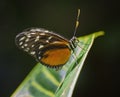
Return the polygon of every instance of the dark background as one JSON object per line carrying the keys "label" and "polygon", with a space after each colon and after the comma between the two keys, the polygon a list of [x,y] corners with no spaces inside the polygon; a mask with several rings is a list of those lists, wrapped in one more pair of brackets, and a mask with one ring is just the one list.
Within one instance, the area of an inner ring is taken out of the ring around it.
{"label": "dark background", "polygon": [[45,1],[37,0],[1,0],[0,3],[0,97],[9,97],[23,80],[33,67],[36,62],[32,57],[19,50],[15,45],[15,36],[19,33],[24,29],[31,27],[40,27],[45,28],[49,30],[52,30],[60,34],[69,39],[72,37],[74,29],[77,11],[79,7],[81,10],[80,21],[80,25],[77,31],[76,36],[86,35],[98,31],[102,30],[106,31],[105,36],[96,39],[94,44],[87,58],[84,66],[73,94],[73,97],[117,97],[120,91],[120,66],[119,61],[120,57],[119,53],[120,53],[120,9],[120,3],[115,0],[65,0],[54,1],[52,0],[43,0]]}

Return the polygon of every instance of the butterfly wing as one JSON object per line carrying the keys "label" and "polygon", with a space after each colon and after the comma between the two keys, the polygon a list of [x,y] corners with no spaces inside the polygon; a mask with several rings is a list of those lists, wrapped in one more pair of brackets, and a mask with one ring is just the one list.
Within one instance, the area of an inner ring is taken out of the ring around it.
{"label": "butterfly wing", "polygon": [[66,63],[69,58],[71,51],[70,53],[69,45],[69,41],[66,39],[57,34],[56,34],[51,31],[46,30],[41,28],[30,28],[23,31],[23,32],[17,35],[15,41],[17,46],[24,51],[36,58],[37,60],[38,61],[44,64],[45,65],[52,67],[55,67],[60,66]]}

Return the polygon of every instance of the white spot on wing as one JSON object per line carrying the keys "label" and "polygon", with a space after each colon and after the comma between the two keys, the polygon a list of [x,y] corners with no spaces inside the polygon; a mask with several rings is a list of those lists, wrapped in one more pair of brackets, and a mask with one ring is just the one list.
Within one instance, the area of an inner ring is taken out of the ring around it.
{"label": "white spot on wing", "polygon": [[61,43],[58,41],[53,41],[53,43]]}
{"label": "white spot on wing", "polygon": [[49,43],[49,40],[46,40],[47,43]]}
{"label": "white spot on wing", "polygon": [[35,53],[35,51],[30,52],[31,55],[34,55]]}
{"label": "white spot on wing", "polygon": [[48,40],[52,39],[52,36],[51,36],[47,38],[49,39]]}
{"label": "white spot on wing", "polygon": [[28,50],[30,50],[30,48],[25,48]]}
{"label": "white spot on wing", "polygon": [[26,48],[25,50],[27,53],[30,49],[31,48]]}
{"label": "white spot on wing", "polygon": [[34,44],[30,46],[32,47],[36,46],[34,45]]}
{"label": "white spot on wing", "polygon": [[38,58],[41,59],[40,55]]}
{"label": "white spot on wing", "polygon": [[21,41],[25,39],[25,36],[24,36],[20,38],[19,41]]}
{"label": "white spot on wing", "polygon": [[40,55],[41,51],[40,50],[38,54]]}
{"label": "white spot on wing", "polygon": [[29,38],[28,38],[24,41],[27,42],[29,41]]}
{"label": "white spot on wing", "polygon": [[24,44],[25,47],[29,45],[28,44]]}
{"label": "white spot on wing", "polygon": [[21,46],[21,48],[24,48],[24,46]]}
{"label": "white spot on wing", "polygon": [[33,32],[32,32],[31,34],[37,34]]}
{"label": "white spot on wing", "polygon": [[46,30],[43,32],[47,32],[46,33],[50,31]]}
{"label": "white spot on wing", "polygon": [[23,43],[24,42],[20,42],[19,45],[22,45]]}
{"label": "white spot on wing", "polygon": [[39,48],[40,49],[44,47],[43,45],[40,45]]}
{"label": "white spot on wing", "polygon": [[31,36],[31,34],[27,34],[27,37],[30,38]]}
{"label": "white spot on wing", "polygon": [[34,42],[39,41],[40,36],[37,36],[35,40],[36,41]]}
{"label": "white spot on wing", "polygon": [[35,29],[34,29],[29,30],[33,32],[40,31],[42,30],[37,28]]}
{"label": "white spot on wing", "polygon": [[40,33],[40,35],[45,35],[45,33]]}

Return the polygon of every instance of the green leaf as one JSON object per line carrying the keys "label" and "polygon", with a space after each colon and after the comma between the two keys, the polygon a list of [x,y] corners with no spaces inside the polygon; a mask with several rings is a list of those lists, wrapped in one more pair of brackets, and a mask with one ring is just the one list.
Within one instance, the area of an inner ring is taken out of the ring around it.
{"label": "green leaf", "polygon": [[81,70],[83,66],[83,64],[88,53],[92,45],[95,38],[104,34],[103,30],[86,36],[80,37],[78,38],[79,42],[77,47],[74,49],[74,53],[72,53],[72,55],[68,62],[64,65],[62,69],[57,71],[51,68],[48,68],[39,63],[38,63],[28,75],[25,79],[12,95],[11,97],[71,97],[76,83]]}

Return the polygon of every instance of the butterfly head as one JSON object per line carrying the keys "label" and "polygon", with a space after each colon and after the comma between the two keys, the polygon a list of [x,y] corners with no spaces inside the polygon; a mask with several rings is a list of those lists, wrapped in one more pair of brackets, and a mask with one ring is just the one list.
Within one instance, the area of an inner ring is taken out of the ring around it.
{"label": "butterfly head", "polygon": [[76,22],[74,33],[73,37],[70,39],[70,45],[71,49],[72,49],[76,48],[78,44],[78,40],[75,35],[76,35],[76,32],[79,25],[79,19],[80,13],[80,9],[78,9],[78,12]]}

